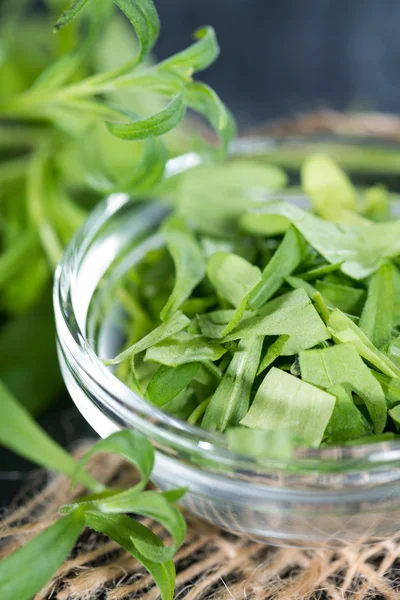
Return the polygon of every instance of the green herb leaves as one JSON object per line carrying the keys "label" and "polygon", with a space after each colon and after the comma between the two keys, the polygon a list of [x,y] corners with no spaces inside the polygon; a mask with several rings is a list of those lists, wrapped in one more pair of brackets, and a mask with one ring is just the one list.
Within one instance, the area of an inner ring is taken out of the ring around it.
{"label": "green herb leaves", "polygon": [[[105,6],[99,8],[86,0],[76,0],[70,8],[64,12],[55,26],[57,30],[71,23],[87,3],[90,31],[80,50],[57,58],[31,88],[9,103],[0,104],[0,116],[13,119],[22,118],[49,120],[70,135],[81,137],[91,131],[94,123],[105,120],[109,132],[121,140],[135,141],[158,137],[170,132],[182,121],[188,107],[205,117],[220,137],[225,152],[235,132],[234,120],[213,89],[201,82],[193,81],[193,74],[208,67],[218,56],[219,49],[214,30],[210,27],[203,27],[195,32],[195,42],[188,48],[154,66],[145,62],[146,57],[153,47],[159,35],[160,23],[153,0],[113,0],[134,28],[140,46],[132,57],[123,48],[123,56],[128,60],[121,65],[118,58],[114,66],[107,56],[108,63],[115,67],[100,73],[87,76],[80,81],[75,81],[74,76],[94,48],[97,37],[107,28],[112,12]],[[167,99],[167,105],[160,106],[159,95]],[[107,182],[107,177],[99,174],[99,181]],[[143,108],[151,116],[142,116]],[[137,94],[143,97],[143,101],[137,101]],[[135,93],[135,100],[129,90]],[[104,164],[99,167],[104,171]]]}
{"label": "green herb leaves", "polygon": [[254,335],[274,336],[279,335],[288,335],[289,337],[282,350],[282,355],[296,354],[301,349],[310,348],[326,340],[330,337],[325,326],[304,290],[300,289],[282,295],[269,302],[253,316],[245,320],[230,334],[226,336],[225,341],[231,341]]}
{"label": "green herb leaves", "polygon": [[283,240],[263,272],[261,280],[249,294],[249,304],[251,308],[256,309],[261,307],[264,303],[270,299],[281,286],[285,277],[289,276],[300,264],[304,257],[306,248],[305,242],[294,227],[290,227]]}
{"label": "green herb leaves", "polygon": [[161,319],[165,320],[175,313],[181,306],[204,277],[206,268],[204,256],[194,236],[187,227],[183,219],[176,216],[168,219],[162,228],[162,233],[174,262],[175,268],[175,281],[174,288],[169,298],[167,303],[161,312]]}
{"label": "green herb leaves", "polygon": [[18,598],[18,600],[30,600],[40,591],[66,559],[82,531],[85,523],[85,518],[79,510],[63,517],[39,535],[28,542],[18,550],[0,562],[0,596],[5,599]]}
{"label": "green herb leaves", "polygon": [[215,91],[207,85],[201,82],[194,81],[188,84],[186,88],[186,100],[189,107],[207,119],[221,139],[223,149],[226,153],[230,142],[234,138],[236,131],[236,124],[234,118],[226,107],[221,101]]}
{"label": "green herb leaves", "polygon": [[73,4],[69,9],[65,10],[55,25],[55,29],[58,30],[65,26],[73,20],[87,2],[89,0],[76,0]]}
{"label": "green herb leaves", "polygon": [[244,314],[249,301],[249,297],[251,292],[261,279],[261,273],[259,268],[252,265],[242,257],[232,254],[221,252],[217,252],[211,256],[207,266],[207,274],[217,293],[220,297],[226,299],[237,309],[232,315],[226,326],[220,333],[221,336],[228,335],[238,325]]}
{"label": "green herb leaves", "polygon": [[[175,212],[160,229],[174,265],[165,267],[165,279],[173,278],[172,292],[164,308],[156,314],[153,332],[142,338],[131,350],[142,352],[132,376],[150,401],[172,414],[213,431],[225,432],[237,447],[248,448],[257,459],[263,458],[251,445],[249,429],[256,430],[261,447],[266,450],[277,431],[284,437],[283,452],[291,453],[295,444],[313,445],[347,443],[381,433],[396,424],[400,399],[400,334],[396,299],[400,281],[399,272],[389,257],[400,253],[395,233],[400,231],[398,222],[369,222],[365,194],[355,189],[348,178],[330,158],[318,155],[307,159],[302,172],[302,186],[319,216],[286,202],[270,200],[271,192],[285,184],[282,172],[244,158],[193,169],[177,178],[174,199]],[[183,327],[175,333],[165,331],[157,319],[172,318],[179,310],[186,311],[191,323],[178,320]]]}
{"label": "green herb leaves", "polygon": [[391,335],[393,323],[394,301],[393,268],[392,264],[388,263],[381,266],[376,273],[372,276],[371,281],[369,286],[368,297],[361,315],[359,326],[377,348],[381,348],[391,340]]}
{"label": "green herb leaves", "polygon": [[238,425],[242,418],[244,418],[248,410],[250,402],[250,396],[260,359],[263,337],[255,336],[241,340],[230,364],[223,378],[208,405],[202,422],[202,426],[209,429],[223,431],[229,426]]}
{"label": "green herb leaves", "polygon": [[349,219],[349,216],[355,213],[357,206],[357,196],[356,191],[348,177],[330,157],[325,155],[312,155],[305,160],[301,170],[302,188],[310,199],[317,214],[329,221],[339,223],[344,222]]}
{"label": "green herb leaves", "polygon": [[372,434],[372,429],[371,425],[354,403],[350,385],[337,385],[327,390],[332,394],[336,396],[336,402],[335,407],[325,433],[326,442],[339,444],[350,440],[363,438]]}
{"label": "green herb leaves", "polygon": [[324,433],[334,409],[336,400],[334,396],[293,376],[273,367],[267,375],[258,390],[252,406],[246,416],[241,423],[247,427],[275,431],[282,431],[298,435],[308,444],[315,447],[319,446],[323,438]]}
{"label": "green herb leaves", "polygon": [[107,365],[115,365],[132,356],[146,350],[154,345],[159,343],[187,327],[190,321],[187,317],[178,311],[169,319],[164,322],[146,336],[125,350],[113,359],[106,359],[102,362]]}
{"label": "green herb leaves", "polygon": [[221,297],[227,300],[236,308],[242,303],[244,296],[261,280],[261,273],[259,268],[253,265],[243,258],[239,256],[220,251],[213,254],[208,262],[207,269],[207,274],[217,293]]}
{"label": "green herb leaves", "polygon": [[154,463],[154,450],[150,443],[144,435],[133,430],[125,430],[111,435],[107,438],[96,443],[92,448],[81,460],[75,473],[73,479],[77,479],[85,466],[89,460],[95,453],[102,452],[117,454],[123,457],[130,462],[137,466],[141,475],[141,486],[144,487],[147,483],[150,477]]}
{"label": "green herb leaves", "polygon": [[169,103],[166,107],[157,113],[149,117],[140,119],[127,123],[119,123],[107,122],[107,126],[110,132],[117,137],[124,140],[139,140],[164,135],[176,127],[184,117],[186,107],[185,104],[185,93],[183,88]]}
{"label": "green herb leaves", "polygon": [[96,531],[103,533],[115,541],[138,560],[146,568],[153,578],[160,591],[162,600],[173,600],[175,585],[175,570],[173,562],[169,560],[161,564],[145,557],[137,547],[137,541],[143,539],[146,543],[155,548],[163,548],[162,542],[155,536],[150,536],[148,530],[128,517],[122,514],[104,514],[98,511],[88,511],[85,516],[87,526]]}
{"label": "green herb leaves", "polygon": [[203,336],[186,332],[182,332],[170,337],[147,350],[145,358],[146,360],[169,366],[177,366],[191,362],[215,361],[222,357],[226,350],[222,345]]}
{"label": "green herb leaves", "polygon": [[[142,477],[137,485],[127,490],[104,489],[100,484],[91,485],[93,490],[102,490],[60,508],[62,516],[57,522],[0,563],[0,592],[3,598],[19,598],[29,600],[40,591],[65,560],[85,526],[105,534],[118,543],[140,561],[152,576],[164,600],[172,600],[175,586],[175,570],[172,558],[185,539],[186,531],[185,521],[174,503],[182,497],[186,490],[173,490],[163,493],[143,490],[150,477],[154,462],[154,450],[144,435],[136,431],[124,430],[96,443],[77,465],[68,455],[64,462],[68,467],[57,467],[62,472],[74,471],[73,478],[83,483],[91,478],[82,470],[90,458],[97,452],[107,452],[119,454],[137,467]],[[27,435],[31,437],[33,458],[43,465],[56,465],[62,451],[48,441],[46,449],[48,453],[47,463],[43,461],[39,450],[34,447],[34,441],[43,447],[43,443],[37,431],[33,435],[22,418],[22,426]],[[128,512],[148,517],[159,522],[172,538],[172,544],[167,546],[148,527],[124,514]],[[7,447],[14,448],[13,444],[6,440]],[[45,434],[41,432],[42,440]],[[13,418],[12,411],[9,418]]]}
{"label": "green herb leaves", "polygon": [[161,63],[159,68],[169,72],[171,71],[175,72],[184,78],[190,79],[194,73],[204,70],[214,62],[219,57],[219,47],[214,29],[212,27],[206,26],[196,30],[193,36],[196,41],[191,46],[184,50],[167,59]]}
{"label": "green herb leaves", "polygon": [[[43,467],[63,473],[71,477],[76,473],[78,465],[72,457],[46,434],[23,407],[19,404],[0,381],[0,444]],[[91,476],[81,469],[76,477],[77,481],[92,491],[101,490],[101,486]]]}
{"label": "green herb leaves", "polygon": [[242,228],[250,232],[255,231],[259,233],[264,230],[268,233],[275,218],[284,218],[294,225],[307,241],[314,248],[329,262],[333,264],[343,262],[342,271],[354,279],[362,279],[373,273],[388,258],[396,256],[400,253],[400,222],[376,223],[367,226],[341,226],[324,221],[294,205],[284,202],[272,201],[264,204],[263,207],[242,216],[240,220]]}
{"label": "green herb leaves", "polygon": [[183,543],[186,536],[186,525],[183,516],[175,506],[173,506],[165,495],[151,491],[145,491],[138,494],[135,488],[99,501],[98,506],[101,512],[109,514],[122,513],[132,513],[151,518],[160,523],[173,538],[173,544],[168,547],[162,547],[154,544],[152,539],[148,540],[144,540],[136,534],[134,542],[137,548],[149,559],[159,563],[171,560],[178,549]]}
{"label": "green herb leaves", "polygon": [[319,350],[311,350],[300,352],[299,357],[301,375],[303,380],[323,388],[328,389],[339,384],[345,384],[364,400],[374,426],[375,433],[381,433],[385,427],[387,410],[385,397],[381,387],[368,368],[358,354],[354,346],[350,344],[343,344]]}
{"label": "green herb leaves", "polygon": [[140,51],[137,63],[152,49],[159,35],[160,24],[158,15],[154,5],[153,0],[114,0],[115,3],[129,20],[132,24],[138,37],[140,45]]}
{"label": "green herb leaves", "polygon": [[146,391],[146,396],[150,402],[158,406],[162,406],[166,404],[174,398],[188,386],[200,368],[201,364],[197,362],[190,362],[174,367],[170,367],[162,365],[154,374],[149,382]]}
{"label": "green herb leaves", "polygon": [[[139,63],[144,56],[152,49],[158,37],[160,26],[158,15],[152,0],[112,0],[116,4],[129,20],[133,26],[138,37],[140,48],[138,55],[135,62]],[[88,0],[75,0],[72,6],[63,13],[55,25],[56,31],[67,25],[77,16]]]}
{"label": "green herb leaves", "polygon": [[[257,195],[276,191],[283,188],[286,183],[286,176],[280,169],[243,159],[236,159],[232,162],[198,167],[190,170],[184,174],[177,193],[178,213],[189,219],[197,231],[219,237],[229,237],[238,232],[238,219],[243,212],[253,205],[258,205]],[[207,187],[203,184],[207,180]]]}
{"label": "green herb leaves", "polygon": [[354,322],[340,311],[337,309],[331,313],[328,323],[328,328],[334,340],[340,343],[351,342],[354,346],[359,354],[361,356],[375,367],[379,371],[391,377],[400,378],[400,368],[396,366],[387,355],[375,347],[370,340]]}

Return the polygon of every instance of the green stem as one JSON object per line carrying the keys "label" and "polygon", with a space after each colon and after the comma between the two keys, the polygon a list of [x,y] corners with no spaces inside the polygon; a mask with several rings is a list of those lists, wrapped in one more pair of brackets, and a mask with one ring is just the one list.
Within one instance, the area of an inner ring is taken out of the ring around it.
{"label": "green stem", "polygon": [[177,91],[182,88],[182,82],[178,76],[164,73],[162,77],[158,74],[155,78],[156,68],[152,67],[135,75],[118,74],[114,79],[114,74],[106,78],[106,75],[88,77],[80,83],[75,83],[62,88],[51,90],[29,90],[19,95],[0,103],[0,116],[11,118],[41,118],[44,114],[44,109],[53,104],[65,104],[69,106],[80,99],[93,97],[114,92],[125,87],[135,87],[139,89],[151,89],[156,93],[164,94],[170,96],[172,92]]}
{"label": "green stem", "polygon": [[25,156],[13,159],[0,163],[0,183],[2,184],[19,179],[25,177],[26,173],[29,163],[29,157]]}
{"label": "green stem", "polygon": [[46,198],[48,194],[48,190],[45,183],[48,179],[45,175],[45,170],[47,155],[46,151],[40,150],[33,155],[28,172],[27,185],[27,191],[28,213],[34,228],[38,231],[41,242],[48,259],[50,265],[54,271],[62,256],[63,249],[50,222],[46,213]]}
{"label": "green stem", "polygon": [[317,311],[320,315],[325,324],[327,324],[329,320],[330,316],[330,313],[320,292],[316,292],[314,295],[314,300],[315,306]]}
{"label": "green stem", "polygon": [[42,143],[53,135],[55,134],[48,129],[49,128],[39,126],[35,127],[3,123],[0,126],[0,149],[3,150],[27,148],[36,147],[38,143]]}
{"label": "green stem", "polygon": [[210,403],[212,397],[210,396],[204,400],[196,407],[187,420],[188,424],[195,425],[200,419],[204,414],[207,408]]}

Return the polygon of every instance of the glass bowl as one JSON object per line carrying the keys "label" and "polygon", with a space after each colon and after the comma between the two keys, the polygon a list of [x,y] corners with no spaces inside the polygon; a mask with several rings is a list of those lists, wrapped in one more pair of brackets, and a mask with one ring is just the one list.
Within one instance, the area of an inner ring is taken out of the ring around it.
{"label": "glass bowl", "polygon": [[[156,462],[152,479],[162,489],[187,486],[189,490],[181,503],[186,509],[205,520],[227,530],[269,543],[312,547],[374,542],[397,532],[400,519],[400,442],[394,440],[359,446],[332,447],[315,450],[298,450],[290,461],[272,459],[260,462],[255,459],[237,454],[227,448],[224,437],[187,424],[153,406],[122,383],[98,357],[113,356],[120,348],[124,312],[113,292],[118,281],[149,249],[159,247],[163,242],[156,230],[169,211],[163,202],[132,202],[125,194],[115,194],[105,199],[95,210],[71,242],[57,271],[54,289],[54,300],[59,358],[64,379],[71,396],[84,417],[99,435],[104,437],[123,427],[134,428],[144,433],[156,446]],[[263,138],[242,138],[233,145],[232,154],[252,156],[284,166],[295,185],[300,162],[308,152],[323,151],[330,153],[350,172],[356,183],[385,183],[394,192],[399,188],[400,146],[380,142],[329,137],[273,139]],[[189,154],[170,161],[168,167],[170,175],[192,167],[202,160],[195,154]],[[304,203],[304,197],[294,195],[290,200]]]}

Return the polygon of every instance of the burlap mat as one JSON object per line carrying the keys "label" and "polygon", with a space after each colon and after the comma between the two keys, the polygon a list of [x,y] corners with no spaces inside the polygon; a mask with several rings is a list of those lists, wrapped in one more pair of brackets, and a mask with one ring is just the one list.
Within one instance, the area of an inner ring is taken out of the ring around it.
{"label": "burlap mat", "polygon": [[[251,542],[217,530],[186,514],[188,525],[188,535],[185,543],[176,556],[177,581],[176,598],[191,600],[227,599],[272,600],[395,600],[400,599],[400,526],[399,536],[373,546],[331,551],[290,549],[280,549]],[[98,534],[87,532],[82,535],[71,556],[44,590],[37,596],[35,600],[126,600],[135,598],[157,600],[158,593],[151,579],[134,559],[113,542]],[[52,477],[42,471],[35,481],[30,481],[28,488],[11,506],[0,524],[0,559],[6,556],[57,519],[57,508],[80,494],[79,487],[72,493],[68,480],[63,477]],[[327,109],[312,114],[268,125],[262,131],[283,134],[302,134],[330,132],[342,134],[369,135],[390,139],[400,139],[400,118],[390,115],[375,114],[345,115]],[[89,470],[101,481],[121,487],[135,485],[136,472],[117,457],[106,455],[93,457]],[[147,522],[158,533],[159,528]]]}
{"label": "burlap mat", "polygon": [[[175,598],[190,600],[225,600],[232,599],[277,600],[341,600],[345,599],[362,600],[367,598],[394,600],[400,598],[400,537],[382,542],[370,548],[358,548],[329,551],[308,551],[297,549],[280,549],[249,541],[218,530],[186,514],[188,525],[188,535],[185,543],[176,556],[177,584]],[[158,593],[151,579],[134,558],[104,536],[87,531],[81,537],[72,554],[52,580],[34,600],[126,600],[136,598],[144,600],[158,600]],[[78,488],[72,493],[68,479],[60,476],[55,478],[41,471],[29,485],[30,492],[23,492],[0,522],[0,559],[8,555],[57,519],[57,509],[61,504],[70,502],[83,491]],[[118,457],[110,455],[97,455],[92,460],[89,470],[100,481],[120,487],[130,486],[136,483],[137,472]],[[161,533],[160,527],[145,519],[145,523],[157,533]],[[84,452],[82,447],[77,456]]]}

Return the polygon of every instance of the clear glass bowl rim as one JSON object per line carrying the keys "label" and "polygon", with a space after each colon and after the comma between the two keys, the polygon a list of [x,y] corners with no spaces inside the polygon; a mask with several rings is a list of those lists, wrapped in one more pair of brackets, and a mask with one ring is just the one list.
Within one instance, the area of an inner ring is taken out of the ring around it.
{"label": "clear glass bowl rim", "polygon": [[[332,446],[315,449],[299,448],[288,463],[278,459],[268,459],[265,463],[254,457],[241,455],[227,447],[223,436],[189,424],[164,412],[149,403],[126,386],[106,367],[94,351],[79,325],[71,291],[77,279],[80,262],[90,244],[109,219],[131,200],[125,194],[117,194],[108,197],[99,203],[70,242],[56,271],[53,296],[58,338],[61,347],[67,344],[79,369],[94,385],[99,392],[101,402],[118,412],[117,406],[124,407],[124,418],[131,416],[131,425],[166,447],[173,446],[175,451],[189,452],[207,459],[214,464],[220,464],[243,473],[243,468],[247,473],[268,474],[273,466],[275,471],[285,470],[289,463],[291,468],[299,467],[307,471],[318,471],[321,464],[333,462],[337,465],[342,464],[343,472],[354,467],[354,461],[363,461],[376,471],[378,465],[384,468],[400,461],[400,439],[358,445]],[[369,145],[378,149],[400,149],[400,144],[366,137],[352,137],[328,134],[330,135],[278,137],[267,136],[239,138],[232,146],[231,152],[234,156],[266,151],[277,146],[288,146],[292,143],[309,145],[321,141],[353,147]],[[169,172],[175,172],[198,165],[200,161],[196,154],[190,153],[169,162]]]}

